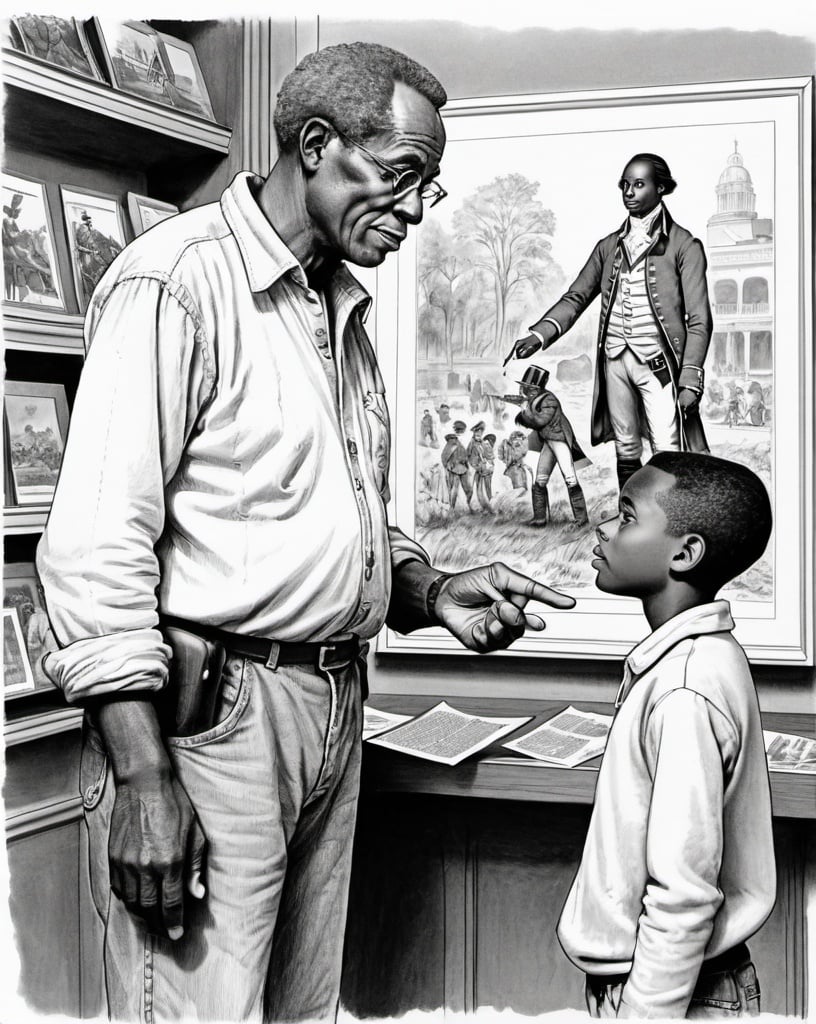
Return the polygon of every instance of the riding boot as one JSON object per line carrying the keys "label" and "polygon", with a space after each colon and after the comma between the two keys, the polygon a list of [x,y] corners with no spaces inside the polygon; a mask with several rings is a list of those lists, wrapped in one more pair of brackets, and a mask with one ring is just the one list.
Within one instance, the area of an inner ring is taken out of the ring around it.
{"label": "riding boot", "polygon": [[568,485],[568,494],[576,526],[582,526],[588,524],[588,517],[586,501],[581,487],[579,483]]}
{"label": "riding boot", "polygon": [[628,480],[641,466],[640,458],[636,459],[617,459],[617,474],[619,489],[621,491]]}
{"label": "riding boot", "polygon": [[528,525],[540,527],[547,525],[549,517],[549,506],[547,486],[535,482],[532,487],[532,496],[533,518]]}

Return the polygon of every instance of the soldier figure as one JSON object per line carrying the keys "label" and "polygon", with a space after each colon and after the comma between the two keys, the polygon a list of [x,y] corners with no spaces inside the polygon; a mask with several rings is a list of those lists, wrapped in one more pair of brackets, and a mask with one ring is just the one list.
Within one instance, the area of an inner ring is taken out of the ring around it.
{"label": "soldier figure", "polygon": [[587,505],[576,474],[576,466],[586,465],[589,461],[577,442],[571,424],[563,412],[559,400],[547,387],[549,371],[535,365],[526,369],[520,384],[522,408],[515,418],[517,423],[530,429],[529,443],[531,450],[541,450],[532,491],[533,518],[529,525],[544,526],[549,520],[549,503],[547,485],[553,469],[557,462],[566,483],[574,519],[577,526],[588,524]]}
{"label": "soldier figure", "polygon": [[[484,442],[483,435],[485,428],[485,421],[480,421],[471,428],[473,436],[467,450],[467,462],[474,472],[474,479],[476,492],[481,508],[486,511],[490,511],[491,487],[491,481],[494,464],[492,453],[492,446]],[[488,449],[491,454],[488,458]]]}
{"label": "soldier figure", "polygon": [[439,448],[439,443],[436,434],[434,422],[429,410],[424,408],[420,426],[420,444],[426,447]]}
{"label": "soldier figure", "polygon": [[505,465],[504,475],[508,477],[513,488],[527,490],[527,476],[528,468],[525,463],[525,457],[529,449],[526,432],[519,430],[513,430],[508,438],[502,440],[498,449],[498,457]]}
{"label": "soldier figure", "polygon": [[446,443],[442,451],[440,460],[446,474],[451,512],[455,510],[456,501],[459,491],[460,483],[464,492],[467,507],[470,511],[470,498],[472,494],[472,488],[469,480],[467,454],[465,449],[460,440],[459,432],[452,432],[445,435]]}

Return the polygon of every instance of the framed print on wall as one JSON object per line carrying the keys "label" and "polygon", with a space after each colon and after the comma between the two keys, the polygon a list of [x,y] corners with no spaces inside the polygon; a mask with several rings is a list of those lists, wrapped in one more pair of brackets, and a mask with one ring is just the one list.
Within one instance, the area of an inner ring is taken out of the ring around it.
{"label": "framed print on wall", "polygon": [[[812,79],[806,78],[564,94],[456,100],[442,110],[448,139],[440,178],[449,195],[405,241],[398,258],[377,268],[377,349],[393,417],[392,512],[396,524],[425,547],[434,566],[450,572],[498,559],[576,598],[576,609],[561,612],[529,606],[548,622],[544,634],[526,634],[510,653],[584,658],[623,656],[649,632],[637,601],[598,592],[591,564],[597,524],[616,513],[618,495],[613,444],[590,445],[590,420],[600,301],[591,305],[573,328],[542,353],[503,366],[505,357],[577,275],[600,238],[619,230],[626,217],[618,185],[622,170],[635,153],[657,153],[666,160],[679,187],[664,202],[672,218],[704,243],[714,328],[705,363],[706,382],[700,410],[712,454],[747,464],[762,478],[770,493],[776,524],[765,557],[720,592],[732,604],[738,639],[756,662],[813,664],[813,526],[812,493],[813,369],[812,358]],[[550,384],[591,463],[576,470],[589,507],[589,525],[575,525],[565,481],[556,468],[549,479],[551,520],[546,527],[530,526],[537,451],[513,451],[519,382],[532,364],[550,372]],[[484,502],[453,489],[443,462],[447,442],[466,449],[478,424],[493,439],[492,495]],[[401,636],[386,628],[378,640],[378,652],[467,653],[441,628]]]}
{"label": "framed print on wall", "polygon": [[34,686],[38,688],[47,688],[53,685],[46,675],[42,666],[42,657],[58,648],[45,608],[38,577],[33,563],[5,563],[3,570],[3,608],[16,610],[26,651],[31,668]]}
{"label": "framed print on wall", "polygon": [[48,506],[52,500],[58,477],[68,431],[69,413],[64,386],[58,384],[5,381],[4,415],[14,500],[10,502],[11,494],[6,497],[7,504],[22,506]]}
{"label": "framed print on wall", "polygon": [[33,690],[35,686],[32,670],[29,662],[18,616],[17,610],[3,608],[4,655],[4,680],[3,687],[5,697]]}
{"label": "framed print on wall", "polygon": [[60,185],[60,189],[72,266],[75,291],[81,312],[85,311],[94,288],[110,264],[126,244],[121,206],[116,196],[88,191],[71,186]]}
{"label": "framed print on wall", "polygon": [[159,33],[160,44],[168,79],[166,86],[167,101],[177,108],[210,120],[214,120],[214,113],[204,77],[193,46],[187,42],[164,33]]}
{"label": "framed print on wall", "polygon": [[104,81],[88,43],[82,23],[74,18],[63,18],[50,15],[25,14],[10,19],[17,32],[24,51],[29,55],[88,78]]}
{"label": "framed print on wall", "polygon": [[180,209],[173,204],[160,201],[151,197],[128,192],[127,197],[128,211],[134,236],[138,236],[156,224],[178,213]]}
{"label": "framed print on wall", "polygon": [[4,280],[4,301],[17,306],[33,306],[61,311],[66,311],[55,253],[53,228],[44,183],[39,181],[4,172],[2,178],[3,220],[2,233]]}
{"label": "framed print on wall", "polygon": [[160,43],[157,32],[144,22],[136,21],[119,22],[112,19],[93,17],[93,24],[111,83],[117,88],[142,98],[164,103],[169,102],[166,89],[167,73],[160,50]]}

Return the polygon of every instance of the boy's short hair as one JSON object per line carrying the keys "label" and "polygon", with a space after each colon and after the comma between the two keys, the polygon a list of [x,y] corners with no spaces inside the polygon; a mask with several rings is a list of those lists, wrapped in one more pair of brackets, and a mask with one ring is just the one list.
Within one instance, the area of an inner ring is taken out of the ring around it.
{"label": "boy's short hair", "polygon": [[751,566],[763,554],[771,534],[772,514],[768,493],[760,478],[746,466],[710,455],[685,452],[659,452],[651,458],[648,465],[674,476],[675,482],[671,488],[658,494],[655,498],[665,514],[669,533],[674,537],[696,532],[705,540],[706,550],[701,562],[684,576],[686,581],[702,589],[718,589]]}

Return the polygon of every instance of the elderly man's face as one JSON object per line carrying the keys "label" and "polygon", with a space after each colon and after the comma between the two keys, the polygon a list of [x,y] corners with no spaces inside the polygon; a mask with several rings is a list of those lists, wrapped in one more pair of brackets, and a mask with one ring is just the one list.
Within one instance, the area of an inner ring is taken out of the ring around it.
{"label": "elderly man's face", "polygon": [[[311,193],[308,210],[325,241],[342,258],[361,266],[375,266],[381,264],[388,253],[397,250],[406,235],[408,226],[420,222],[423,215],[423,201],[417,189],[398,197],[394,195],[391,177],[360,149],[334,137],[327,148],[327,170]],[[437,174],[445,143],[445,133],[438,113],[431,103],[413,88],[397,82],[392,102],[393,126],[366,140],[358,140],[379,159],[398,171],[417,170],[425,183]]]}

